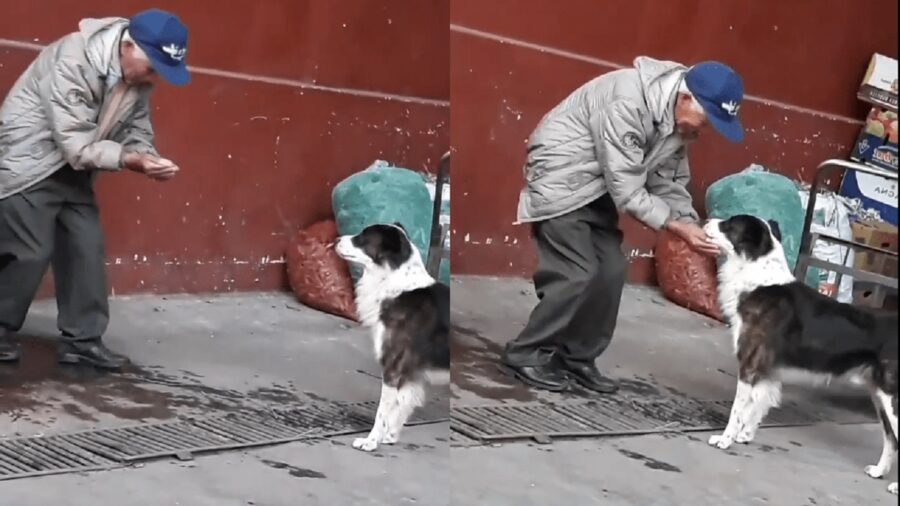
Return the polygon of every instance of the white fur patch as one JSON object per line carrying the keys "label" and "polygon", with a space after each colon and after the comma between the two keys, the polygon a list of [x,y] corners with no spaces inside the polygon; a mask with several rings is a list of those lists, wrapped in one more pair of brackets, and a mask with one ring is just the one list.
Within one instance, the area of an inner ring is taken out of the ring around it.
{"label": "white fur patch", "polygon": [[432,369],[425,372],[425,378],[430,384],[439,385],[448,384],[450,381],[450,370],[445,370]]}
{"label": "white fur patch", "polygon": [[794,282],[795,278],[787,263],[781,243],[772,234],[773,250],[765,256],[754,260],[749,259],[737,253],[733,245],[721,231],[719,225],[722,220],[713,219],[704,226],[704,230],[712,242],[719,246],[725,257],[718,270],[718,299],[720,307],[729,324],[736,330],[734,338],[736,348],[741,324],[738,309],[741,296],[763,286],[780,285]]}

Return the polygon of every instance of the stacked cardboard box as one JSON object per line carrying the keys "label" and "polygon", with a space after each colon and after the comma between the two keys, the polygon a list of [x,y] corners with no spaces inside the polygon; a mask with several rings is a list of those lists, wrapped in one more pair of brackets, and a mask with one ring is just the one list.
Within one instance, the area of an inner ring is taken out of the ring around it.
{"label": "stacked cardboard box", "polygon": [[[873,105],[850,156],[851,160],[896,172],[898,168],[898,64],[897,60],[875,53],[870,61],[862,83],[857,94],[857,98]],[[878,211],[884,221],[898,225],[897,196],[897,181],[878,176],[851,171],[846,174],[841,186],[841,194],[848,197],[860,199],[864,207]]]}
{"label": "stacked cardboard box", "polygon": [[[852,224],[853,241],[859,243],[890,251],[896,253],[898,249],[898,227],[882,222],[872,221],[859,221]],[[891,277],[898,277],[898,258],[879,253],[858,251],[855,256],[854,268]],[[854,304],[871,307],[896,308],[897,302],[896,296],[886,296],[884,291],[874,290],[872,286],[857,282],[854,291]]]}

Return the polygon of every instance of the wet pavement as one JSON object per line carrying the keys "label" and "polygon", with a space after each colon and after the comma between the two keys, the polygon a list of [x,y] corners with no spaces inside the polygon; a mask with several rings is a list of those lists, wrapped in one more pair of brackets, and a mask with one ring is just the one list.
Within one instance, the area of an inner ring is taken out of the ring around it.
{"label": "wet pavement", "polygon": [[[746,505],[766,504],[784,506],[896,504],[895,497],[885,493],[886,481],[867,478],[861,469],[877,460],[881,450],[880,428],[875,423],[850,425],[824,424],[808,427],[760,429],[754,444],[734,446],[726,452],[707,446],[708,433],[655,435],[559,441],[546,445],[525,442],[486,446],[453,447],[451,462],[454,504],[488,504],[495,506],[562,504],[594,505]],[[736,364],[731,353],[730,334],[722,324],[672,305],[653,289],[629,286],[624,294],[618,328],[614,340],[597,365],[623,382],[619,395],[638,399],[652,397],[730,400],[734,394]],[[528,281],[459,277],[452,282],[454,335],[451,407],[487,406],[528,402],[553,403],[591,398],[596,394],[579,389],[559,394],[532,390],[512,379],[498,363],[503,344],[521,330],[536,299]],[[844,413],[871,413],[871,405],[866,393],[848,386],[834,385],[826,391],[794,386],[785,389],[785,400],[814,406],[819,413],[838,416]]]}
{"label": "wet pavement", "polygon": [[[247,294],[210,298],[184,297],[133,297],[113,299],[111,326],[105,340],[109,347],[130,357],[135,364],[120,373],[101,372],[93,368],[59,365],[56,361],[55,305],[49,300],[34,305],[20,337],[24,355],[19,365],[0,365],[0,437],[55,433],[215,414],[246,408],[278,407],[312,400],[357,402],[378,399],[380,384],[368,334],[354,323],[304,308],[286,294]],[[185,463],[164,460],[134,469],[0,481],[0,504],[35,505],[57,504],[186,505],[296,505],[298,496],[309,499],[302,504],[353,504],[337,500],[350,490],[369,504],[395,505],[413,501],[423,504],[447,505],[448,423],[406,428],[401,443],[369,455],[349,448],[350,436],[331,441],[296,443],[269,449],[216,454]],[[429,486],[392,478],[388,475],[420,476]],[[431,394],[447,399],[447,391],[439,389]]]}

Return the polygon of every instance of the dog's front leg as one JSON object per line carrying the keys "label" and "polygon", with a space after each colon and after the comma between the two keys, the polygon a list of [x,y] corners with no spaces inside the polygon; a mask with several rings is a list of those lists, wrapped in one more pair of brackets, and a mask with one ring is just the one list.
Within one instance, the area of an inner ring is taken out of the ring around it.
{"label": "dog's front leg", "polygon": [[424,404],[425,394],[425,389],[423,384],[418,382],[405,383],[399,390],[396,403],[397,409],[390,413],[387,422],[387,432],[383,440],[384,444],[392,444],[398,441],[400,433],[415,409]]}
{"label": "dog's front leg", "polygon": [[737,443],[748,443],[754,439],[756,431],[771,408],[779,406],[781,399],[781,383],[770,379],[765,379],[757,382],[752,388],[750,394],[751,399],[748,405],[747,413],[743,420],[743,426],[735,439]]}
{"label": "dog's front leg", "polygon": [[388,426],[389,420],[397,409],[398,390],[386,384],[382,384],[381,396],[379,402],[374,423],[370,432],[366,438],[358,438],[353,441],[352,446],[356,449],[368,452],[374,451],[383,440],[388,431]]}
{"label": "dog's front leg", "polygon": [[721,435],[715,435],[710,437],[708,443],[721,449],[726,449],[731,446],[737,436],[743,428],[746,417],[748,413],[748,408],[751,403],[751,395],[752,385],[738,379],[735,397],[731,410],[728,423],[724,431]]}

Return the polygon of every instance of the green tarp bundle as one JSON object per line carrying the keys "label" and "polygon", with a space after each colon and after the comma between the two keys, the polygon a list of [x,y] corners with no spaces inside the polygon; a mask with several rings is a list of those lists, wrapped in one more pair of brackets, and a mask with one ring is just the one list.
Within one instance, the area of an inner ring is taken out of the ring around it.
{"label": "green tarp bundle", "polygon": [[[376,161],[370,167],[347,178],[338,184],[332,192],[332,204],[339,235],[355,235],[370,225],[400,223],[406,230],[411,240],[420,252],[423,262],[427,261],[432,221],[433,201],[423,175],[407,169],[394,167],[382,161]],[[361,273],[355,268],[350,269],[355,280]]]}
{"label": "green tarp bundle", "polygon": [[714,219],[727,219],[735,215],[746,214],[777,222],[782,235],[782,242],[789,265],[793,270],[798,258],[805,212],[796,184],[785,176],[765,171],[761,166],[754,165],[741,172],[725,177],[710,185],[706,193],[706,206],[708,217]]}

